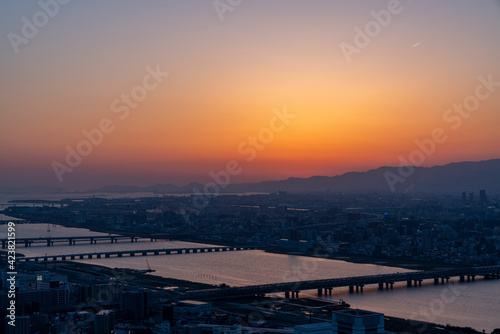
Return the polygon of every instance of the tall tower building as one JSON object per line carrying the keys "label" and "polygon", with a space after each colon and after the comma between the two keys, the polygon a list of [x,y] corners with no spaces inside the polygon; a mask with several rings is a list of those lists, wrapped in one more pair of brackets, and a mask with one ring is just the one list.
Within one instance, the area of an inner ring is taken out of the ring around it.
{"label": "tall tower building", "polygon": [[479,199],[479,203],[482,204],[486,204],[487,201],[486,190],[480,190]]}

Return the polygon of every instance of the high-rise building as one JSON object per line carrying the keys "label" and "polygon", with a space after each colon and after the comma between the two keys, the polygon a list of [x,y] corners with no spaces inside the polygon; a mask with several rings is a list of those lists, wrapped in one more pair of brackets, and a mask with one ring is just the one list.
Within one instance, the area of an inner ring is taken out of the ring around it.
{"label": "high-rise building", "polygon": [[346,309],[332,312],[332,316],[333,334],[356,334],[373,333],[371,334],[385,333],[384,316],[383,314],[357,309]]}
{"label": "high-rise building", "polygon": [[149,306],[148,295],[146,291],[136,290],[138,291],[125,291],[120,294],[120,310],[125,312],[128,319],[135,320],[143,320],[147,318]]}
{"label": "high-rise building", "polygon": [[485,204],[487,201],[486,190],[480,190],[479,199],[480,204]]}
{"label": "high-rise building", "polygon": [[7,318],[5,328],[5,333],[8,334],[30,334],[31,332],[30,327],[30,320],[29,316],[17,316],[15,319],[15,326],[10,325],[8,322],[11,319]]}
{"label": "high-rise building", "polygon": [[94,333],[97,334],[110,334],[111,332],[114,328],[115,319],[115,315],[114,311],[110,310],[100,310],[95,316],[94,329]]}

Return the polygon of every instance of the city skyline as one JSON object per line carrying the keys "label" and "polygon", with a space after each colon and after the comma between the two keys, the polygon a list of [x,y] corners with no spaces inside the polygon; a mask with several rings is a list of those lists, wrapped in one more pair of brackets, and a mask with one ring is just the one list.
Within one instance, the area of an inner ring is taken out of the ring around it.
{"label": "city skyline", "polygon": [[[5,93],[1,123],[1,183],[5,186],[51,185],[72,189],[87,189],[108,184],[147,185],[158,183],[184,184],[210,181],[210,173],[226,169],[229,162],[236,161],[242,170],[233,177],[233,183],[253,182],[319,175],[333,176],[351,171],[364,171],[384,166],[396,166],[418,149],[425,153],[421,166],[427,167],[461,161],[497,159],[500,140],[497,134],[500,73],[496,64],[500,54],[500,46],[495,42],[499,28],[500,7],[497,2],[441,1],[361,1],[356,3],[321,1],[311,4],[298,1],[246,2],[222,10],[209,1],[128,3],[108,2],[104,4],[94,2],[78,3],[60,1],[56,7],[43,7],[38,2],[1,4],[1,88]],[[89,153],[68,161],[68,149]],[[433,140],[434,148],[425,152],[429,140]],[[470,109],[457,109],[455,105],[464,105]]]}

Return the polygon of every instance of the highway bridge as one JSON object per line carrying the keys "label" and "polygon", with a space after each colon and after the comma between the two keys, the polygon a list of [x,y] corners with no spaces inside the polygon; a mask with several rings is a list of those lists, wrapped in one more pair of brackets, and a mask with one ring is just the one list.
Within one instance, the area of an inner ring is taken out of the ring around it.
{"label": "highway bridge", "polygon": [[[112,243],[116,243],[121,240],[136,242],[140,240],[148,240],[152,242],[157,241],[158,238],[153,236],[147,237],[138,236],[120,235],[104,235],[100,236],[81,236],[59,237],[42,237],[20,238],[16,238],[16,246],[19,247],[19,246],[30,247],[35,244],[40,244],[44,246],[53,246],[57,244],[62,244],[71,245],[82,244],[82,242],[93,244],[97,244],[97,243],[102,241]],[[8,239],[0,239],[2,245],[2,249],[6,248],[8,244]]]}
{"label": "highway bridge", "polygon": [[317,289],[318,295],[322,295],[323,291],[331,295],[333,288],[340,287],[349,287],[349,292],[362,291],[365,285],[378,285],[379,289],[392,289],[395,282],[406,282],[408,286],[417,285],[421,286],[423,280],[433,280],[434,284],[447,283],[451,277],[459,277],[461,282],[475,280],[475,276],[482,276],[486,279],[495,278],[500,278],[500,266],[490,266],[488,267],[476,267],[455,269],[451,269],[436,271],[421,271],[401,273],[351,277],[326,279],[269,284],[238,287],[231,287],[212,289],[188,291],[180,298],[185,299],[211,299],[260,295],[284,292],[286,298],[294,297],[298,298],[300,291]]}
{"label": "highway bridge", "polygon": [[[86,243],[95,244],[99,242],[104,242],[115,243],[122,241],[136,242],[140,240],[147,240],[153,242],[160,240],[173,240],[193,237],[193,234],[185,233],[168,234],[162,233],[155,234],[139,233],[127,233],[125,232],[119,235],[117,234],[90,236],[49,237],[40,237],[16,238],[16,247],[31,247],[34,245],[46,246],[65,245],[80,245]],[[196,236],[205,235],[215,235],[219,236],[224,235],[230,235],[232,236],[240,234],[244,235],[249,232],[241,232],[201,233],[197,233]],[[2,249],[6,249],[8,243],[8,239],[0,239],[2,245]]]}
{"label": "highway bridge", "polygon": [[173,248],[151,249],[117,251],[103,252],[84,253],[61,255],[51,255],[31,257],[18,257],[16,262],[26,262],[31,261],[36,262],[45,261],[49,262],[73,260],[84,259],[95,259],[116,257],[149,256],[161,255],[182,254],[197,253],[220,252],[248,250],[260,249],[255,246],[204,246],[206,247],[184,248]]}

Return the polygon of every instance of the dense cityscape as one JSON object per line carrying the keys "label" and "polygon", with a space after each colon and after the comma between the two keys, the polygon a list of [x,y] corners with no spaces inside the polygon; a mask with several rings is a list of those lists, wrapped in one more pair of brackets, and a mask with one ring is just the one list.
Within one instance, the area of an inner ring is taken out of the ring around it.
{"label": "dense cityscape", "polygon": [[[250,247],[274,253],[387,265],[425,271],[497,265],[500,258],[500,213],[497,196],[490,196],[480,189],[475,197],[473,192],[444,196],[434,195],[408,196],[389,194],[291,194],[284,192],[267,194],[217,195],[198,205],[196,195],[176,196],[165,194],[136,198],[104,198],[97,195],[59,200],[14,200],[1,213],[16,220],[17,226],[42,225],[50,231],[50,226],[80,227],[103,233],[101,239],[93,240],[43,237],[18,239],[17,253],[40,247],[56,249],[63,245],[106,243],[149,242],[156,243],[160,240],[179,240],[199,243],[201,249],[190,252],[220,251],[214,247],[202,249],[204,244]],[[349,317],[351,312],[367,312],[364,316],[384,319],[383,315],[353,309],[343,300],[323,300],[306,296],[299,298],[299,287],[284,294],[260,294],[203,298],[199,300],[186,299],[200,291],[217,289],[229,293],[231,286],[223,283],[214,285],[154,276],[154,269],[109,268],[52,258],[46,254],[39,259],[26,261],[18,254],[19,271],[15,282],[16,304],[16,332],[5,323],[6,333],[212,333],[332,333],[332,317]],[[385,330],[394,333],[419,332],[423,325],[416,321],[385,317]],[[9,276],[6,269],[2,274],[1,310],[8,310]],[[289,275],[291,281],[306,281],[308,274],[298,270]],[[427,333],[442,330],[438,325],[425,325]],[[455,333],[475,333],[472,329],[467,330],[456,327]],[[357,291],[365,285],[349,285],[351,293]],[[112,241],[112,236],[122,236],[123,239]],[[324,291],[320,287],[317,294],[319,299]],[[97,258],[97,253],[89,254],[87,258]],[[498,277],[494,275],[483,275],[485,279]],[[466,275],[468,281],[477,275]],[[162,255],[152,251],[146,255]],[[333,293],[325,288],[325,295]],[[161,286],[172,286],[165,290]]]}
{"label": "dense cityscape", "polygon": [[62,201],[35,206],[12,206],[5,210],[4,214],[35,222],[89,228],[98,231],[142,235],[164,234],[176,239],[228,244],[251,245],[271,249],[311,252],[319,245],[324,255],[337,253],[395,259],[401,258],[434,263],[465,265],[499,265],[500,245],[498,225],[500,218],[498,197],[488,198],[484,190],[480,190],[474,199],[474,192],[445,196],[425,196],[417,197],[373,194],[363,195],[307,195],[280,193],[265,195],[226,195],[214,196],[199,209],[194,203],[195,196],[176,197],[165,195],[136,199],[113,199],[93,198]]}

